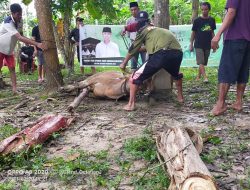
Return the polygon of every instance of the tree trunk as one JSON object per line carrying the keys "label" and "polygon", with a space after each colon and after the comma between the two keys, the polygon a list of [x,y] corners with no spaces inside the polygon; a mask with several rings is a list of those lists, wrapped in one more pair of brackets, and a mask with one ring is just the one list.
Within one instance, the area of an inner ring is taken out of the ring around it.
{"label": "tree trunk", "polygon": [[188,190],[192,189],[213,190],[217,190],[217,187],[212,176],[205,165],[202,161],[197,150],[190,139],[188,133],[184,130],[179,127],[171,128],[166,131],[168,132],[163,132],[157,139],[157,148],[160,155],[159,158],[164,158],[164,164],[167,168],[168,173],[171,179],[171,183],[168,190]]}
{"label": "tree trunk", "polygon": [[169,0],[155,0],[154,3],[155,1],[154,12],[154,24],[158,27],[165,28],[169,29],[170,20],[169,9]]}
{"label": "tree trunk", "polygon": [[64,49],[66,61],[66,66],[69,72],[69,74],[73,72],[74,72],[74,52],[75,48],[74,47],[70,42],[68,38],[70,31],[70,26],[72,14],[73,7],[73,1],[71,0],[66,1],[67,5],[66,4],[67,10],[68,11],[65,11],[63,20],[64,28],[64,35],[65,33],[64,40]]}
{"label": "tree trunk", "polygon": [[198,17],[199,7],[199,0],[193,0],[192,3],[192,16],[191,20],[192,18],[191,22],[193,23],[194,20]]}
{"label": "tree trunk", "polygon": [[[153,96],[153,98],[158,98],[156,97],[164,96],[169,93],[169,89],[173,88],[172,87],[172,83],[170,74],[163,69],[160,70],[160,71],[156,73],[153,77],[152,83],[155,93]],[[169,29],[170,22],[169,9],[169,0],[154,0],[154,22],[155,26],[163,28]],[[163,83],[161,82],[164,81]]]}
{"label": "tree trunk", "polygon": [[64,64],[66,63],[66,59],[65,54],[63,42],[61,38],[58,33],[57,28],[55,25],[54,21],[52,24],[53,28],[54,35],[56,43],[56,45],[61,54],[62,58],[64,62]]}
{"label": "tree trunk", "polygon": [[46,84],[46,88],[47,92],[57,90],[57,88],[63,85],[63,79],[60,68],[59,67],[59,62],[55,40],[55,38],[53,34],[52,18],[51,5],[51,0],[35,0],[35,6],[37,14],[38,22],[39,26],[39,30],[42,42],[46,44],[49,48],[44,52],[45,64],[45,70],[47,83]]}

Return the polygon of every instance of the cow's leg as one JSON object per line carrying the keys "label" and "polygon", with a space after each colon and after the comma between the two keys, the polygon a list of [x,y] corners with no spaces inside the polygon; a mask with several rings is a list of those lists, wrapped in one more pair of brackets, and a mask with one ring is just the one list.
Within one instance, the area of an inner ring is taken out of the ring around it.
{"label": "cow's leg", "polygon": [[61,86],[59,90],[62,92],[71,92],[77,89],[82,89],[87,87],[88,85],[86,81],[83,81],[79,82],[75,85],[69,85],[62,87]]}
{"label": "cow's leg", "polygon": [[79,105],[83,99],[83,98],[87,96],[89,92],[89,90],[90,89],[86,88],[84,89],[83,89],[79,96],[75,98],[73,102],[69,105],[67,109],[69,113],[70,112],[73,112],[74,109],[79,106]]}

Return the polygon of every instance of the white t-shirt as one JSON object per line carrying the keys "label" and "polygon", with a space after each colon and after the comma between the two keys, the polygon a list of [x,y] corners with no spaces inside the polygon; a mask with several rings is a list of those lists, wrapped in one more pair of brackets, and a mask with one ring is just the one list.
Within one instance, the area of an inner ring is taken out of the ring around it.
{"label": "white t-shirt", "polygon": [[106,44],[102,41],[103,42],[98,43],[96,47],[96,58],[107,57],[120,57],[120,54],[118,45],[113,42],[108,42],[110,43]]}
{"label": "white t-shirt", "polygon": [[17,38],[15,36],[18,32],[17,28],[19,27],[15,26],[15,23],[12,17],[11,16],[7,16],[9,17],[6,17],[0,27],[0,52],[7,55],[12,55],[14,51],[17,42]]}

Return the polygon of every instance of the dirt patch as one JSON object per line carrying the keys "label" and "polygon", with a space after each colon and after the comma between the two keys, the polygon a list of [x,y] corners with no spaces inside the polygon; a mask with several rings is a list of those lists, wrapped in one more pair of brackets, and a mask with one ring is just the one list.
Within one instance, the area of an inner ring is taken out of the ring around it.
{"label": "dirt patch", "polygon": [[[153,106],[149,106],[148,99],[141,95],[138,98],[137,110],[133,112],[128,112],[121,110],[127,101],[126,99],[117,102],[112,100],[103,100],[87,97],[75,111],[74,116],[76,120],[70,127],[63,131],[59,137],[50,141],[43,146],[43,151],[48,158],[62,157],[67,158],[67,153],[71,150],[76,149],[94,153],[105,150],[108,151],[110,159],[120,158],[122,161],[123,146],[127,139],[135,138],[141,135],[145,129],[151,128],[154,136],[169,127],[174,127],[177,125],[184,127],[189,127],[202,134],[207,140],[204,145],[204,149],[201,155],[208,168],[215,177],[220,189],[226,189],[231,190],[248,188],[249,178],[248,174],[250,165],[250,116],[249,95],[242,113],[237,113],[231,110],[227,111],[225,115],[218,117],[212,117],[209,113],[214,102],[210,102],[207,98],[207,90],[198,89],[199,96],[196,97],[197,89],[193,88],[185,91],[186,101],[184,105],[180,105],[171,98],[154,102]],[[66,108],[74,98],[74,96],[58,94],[52,97],[43,97],[36,93],[29,93],[29,88],[24,82],[22,90],[18,96],[6,98],[2,102],[0,113],[0,126],[8,124],[21,129],[26,127],[45,114],[50,113],[59,113],[69,117],[73,116],[66,112]],[[59,180],[49,179],[46,181],[35,181],[30,184],[36,189],[103,189],[94,185],[89,181],[78,179],[77,183],[67,185]],[[131,166],[130,171],[137,171],[147,167],[147,163],[142,160],[136,160]],[[130,178],[125,178],[120,182],[119,189],[133,189],[132,184],[128,185]],[[121,169],[114,161],[110,173],[113,177],[119,173]],[[26,103],[17,108],[15,106],[28,99]],[[0,91],[7,94],[8,89]],[[3,176],[2,181],[7,180]],[[37,85],[32,84],[30,88]]]}

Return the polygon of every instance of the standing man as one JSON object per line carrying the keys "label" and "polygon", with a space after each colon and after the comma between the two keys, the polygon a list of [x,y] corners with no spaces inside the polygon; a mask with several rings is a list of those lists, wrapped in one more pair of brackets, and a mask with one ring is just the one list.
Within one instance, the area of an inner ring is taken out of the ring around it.
{"label": "standing man", "polygon": [[[131,70],[134,71],[136,70],[138,66],[138,63],[139,53],[143,64],[146,60],[146,52],[144,47],[142,43],[142,46],[139,51],[135,54],[131,60]],[[136,22],[135,20],[137,15],[139,11],[139,7],[137,2],[130,2],[130,11],[132,16],[127,20],[126,25],[129,25]],[[133,43],[136,37],[137,32],[127,32],[129,39],[130,37],[131,43],[131,44]],[[123,34],[125,31],[124,29],[124,31]]]}
{"label": "standing man", "polygon": [[[44,81],[44,69],[45,61],[42,49],[36,46],[34,46],[34,52],[33,56],[35,57],[36,55],[38,59],[38,83],[40,83]],[[32,37],[36,42],[40,43],[41,41],[39,30],[38,24],[37,26],[35,26],[32,30]]]}
{"label": "standing man", "polygon": [[20,5],[16,3],[10,5],[10,9],[11,15],[5,18],[0,28],[0,72],[3,65],[3,62],[5,59],[6,65],[9,68],[12,85],[12,90],[14,94],[17,92],[16,83],[15,62],[14,55],[14,51],[17,41],[18,40],[19,40],[27,44],[30,44],[38,47],[42,49],[46,49],[44,45],[41,43],[36,42],[21,35],[18,30],[20,29],[19,25],[20,25],[22,17],[22,9]]}
{"label": "standing man", "polygon": [[137,24],[137,35],[135,40],[129,49],[128,53],[120,67],[124,71],[128,62],[138,51],[143,43],[145,43],[145,47],[149,55],[148,61],[141,66],[131,77],[130,82],[130,96],[128,104],[124,108],[124,110],[131,111],[135,110],[135,99],[138,88],[144,81],[154,75],[158,71],[162,68],[169,72],[175,81],[178,93],[177,99],[180,103],[184,101],[182,90],[182,81],[183,75],[179,73],[180,66],[182,61],[183,54],[179,43],[172,33],[169,30],[152,26],[148,17],[148,13],[144,11],[139,11],[136,18]]}
{"label": "standing man", "polygon": [[204,82],[208,82],[208,79],[205,70],[205,66],[207,66],[208,60],[210,53],[211,45],[211,41],[214,36],[214,31],[216,27],[215,19],[209,16],[209,13],[211,9],[211,7],[210,3],[206,2],[202,2],[200,7],[202,12],[202,16],[199,17],[194,20],[190,41],[190,51],[192,52],[195,47],[197,65],[199,65],[198,74],[195,80],[199,80],[203,75]]}
{"label": "standing man", "polygon": [[227,110],[227,106],[225,102],[227,94],[231,84],[237,83],[237,88],[236,99],[235,103],[231,107],[236,110],[240,112],[243,108],[243,97],[246,85],[249,79],[250,55],[250,0],[227,0],[226,4],[226,8],[227,12],[222,24],[218,32],[214,37],[211,44],[212,48],[215,52],[218,46],[222,33],[224,33],[224,45],[221,57],[218,74],[219,88],[219,96],[217,102],[212,111],[212,114],[216,116],[222,114]]}
{"label": "standing man", "polygon": [[103,41],[97,44],[95,51],[96,53],[96,58],[107,57],[120,57],[120,55],[119,48],[117,44],[111,41],[111,34],[112,36],[111,28],[109,27],[104,27],[102,33],[103,37]]}
{"label": "standing man", "polygon": [[[80,27],[84,26],[83,20],[84,20],[83,18],[79,17],[77,17],[76,20],[76,28],[75,28],[70,32],[69,37],[70,42],[76,45],[77,49],[77,57],[79,64],[80,62],[80,50],[81,52],[79,44],[80,34]],[[80,69],[82,74],[84,74],[84,66],[81,66],[80,64]],[[95,67],[91,67],[93,75],[96,71]]]}

